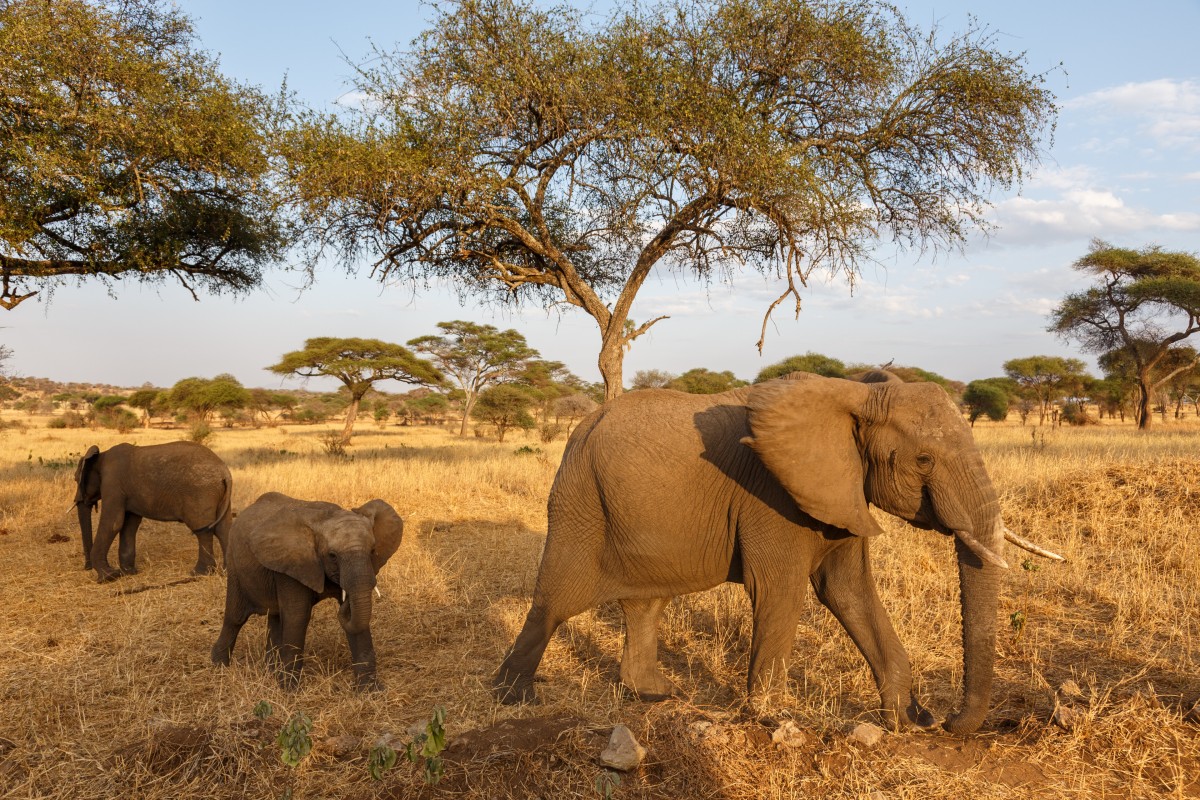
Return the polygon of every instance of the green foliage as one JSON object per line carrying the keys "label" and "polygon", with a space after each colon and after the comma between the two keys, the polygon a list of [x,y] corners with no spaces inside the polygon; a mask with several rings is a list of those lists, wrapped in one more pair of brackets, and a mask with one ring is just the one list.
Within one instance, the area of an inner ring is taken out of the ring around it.
{"label": "green foliage", "polygon": [[120,405],[125,404],[127,400],[124,396],[114,395],[108,395],[97,398],[92,404],[92,408],[96,411],[101,411],[114,408]]}
{"label": "green foliage", "polygon": [[319,438],[323,451],[330,456],[343,459],[348,458],[349,454],[347,450],[348,444],[342,435],[334,431],[325,431]]}
{"label": "green foliage", "polygon": [[596,790],[606,800],[611,800],[615,795],[615,791],[620,785],[622,779],[620,773],[613,770],[604,769],[597,777],[596,784]]}
{"label": "green foliage", "polygon": [[252,712],[255,717],[260,720],[264,720],[270,717],[273,712],[273,708],[270,702],[261,699],[254,707]]}
{"label": "green foliage", "polygon": [[511,384],[502,384],[489,387],[481,392],[472,411],[472,417],[496,427],[499,441],[503,442],[507,430],[514,428],[525,430],[532,429],[536,424],[529,412],[534,400],[526,391]]}
{"label": "green foliage", "polygon": [[846,377],[846,366],[840,360],[810,351],[803,355],[792,356],[762,369],[754,379],[753,383],[759,383],[786,375],[795,372],[807,372],[829,377]]}
{"label": "green foliage", "polygon": [[1079,394],[1083,392],[1085,383],[1090,379],[1083,362],[1079,359],[1040,355],[1008,360],[1003,365],[1006,375],[1018,385],[1021,394],[1037,401],[1040,409],[1040,420],[1043,424],[1053,402],[1068,394]]}
{"label": "green foliage", "polygon": [[0,177],[6,190],[0,194],[0,306],[11,308],[43,288],[76,276],[157,281],[176,278],[194,295],[197,284],[213,292],[247,290],[260,284],[262,267],[283,252],[286,238],[266,176],[269,168],[266,133],[276,114],[271,102],[255,89],[231,83],[219,74],[216,60],[196,48],[191,22],[171,5],[151,0],[106,3],[77,0],[7,0],[0,9],[0,103]]}
{"label": "green foliage", "polygon": [[703,368],[694,368],[673,379],[667,384],[666,388],[694,394],[716,394],[747,385],[747,382],[737,378],[731,371],[716,372]]}
{"label": "green foliage", "polygon": [[54,417],[47,422],[47,427],[53,429],[66,429],[83,428],[86,424],[86,420],[84,416],[74,411],[67,411],[62,416]]}
{"label": "green foliage", "polygon": [[1027,622],[1027,617],[1023,611],[1018,610],[1010,613],[1010,626],[1014,632],[1014,640],[1019,639],[1023,632]]}
{"label": "green foliage", "polygon": [[978,418],[985,415],[995,421],[1002,421],[1007,418],[1009,405],[1009,393],[1002,387],[986,379],[969,382],[963,395],[963,401],[968,410],[968,418],[973,426]]}
{"label": "green foliage", "polygon": [[446,746],[445,719],[445,708],[437,705],[423,733],[417,735],[405,748],[405,757],[413,764],[423,763],[425,784],[432,785],[438,783],[443,775],[443,763],[440,754]]}
{"label": "green foliage", "polygon": [[514,455],[520,456],[527,455],[540,455],[544,452],[539,448],[525,445],[514,450]]}
{"label": "green foliage", "polygon": [[204,420],[198,420],[191,425],[188,430],[187,435],[188,440],[196,443],[203,444],[207,443],[211,438],[213,434],[211,427]]}
{"label": "green foliage", "polygon": [[216,412],[226,412],[243,408],[250,402],[250,394],[235,377],[229,374],[220,374],[211,379],[192,377],[179,380],[167,394],[169,406],[185,411],[193,415],[201,421],[206,421]]}
{"label": "green foliage", "polygon": [[662,370],[653,369],[651,370],[639,370],[634,375],[631,387],[632,390],[637,390],[655,388],[666,388],[677,376],[669,372]]}
{"label": "green foliage", "polygon": [[313,744],[311,739],[312,721],[304,712],[295,712],[282,728],[276,739],[277,744],[281,747],[280,760],[289,767],[295,767],[311,752]]}
{"label": "green foliage", "polygon": [[829,4],[798,0],[732,0],[621,5],[606,21],[568,4],[547,5],[535,0],[463,0],[434,7],[432,27],[411,46],[376,54],[358,74],[357,89],[372,97],[404,99],[369,108],[304,114],[282,143],[299,212],[310,221],[313,262],[333,245],[348,264],[375,261],[381,281],[445,279],[495,302],[569,303],[593,317],[601,335],[601,368],[610,398],[620,392],[623,350],[663,317],[632,325],[628,311],[655,266],[677,267],[704,280],[741,266],[784,277],[786,298],[815,267],[855,276],[882,229],[909,243],[958,244],[982,218],[990,188],[1020,183],[1042,149],[1042,135],[1057,111],[1040,75],[1029,75],[1023,55],[998,51],[995,34],[975,26],[954,37],[917,31],[894,7],[871,1]]}
{"label": "green foliage", "polygon": [[382,780],[384,773],[393,768],[397,760],[397,752],[387,744],[380,742],[371,748],[368,758],[368,771],[374,781]]}
{"label": "green foliage", "polygon": [[96,423],[103,427],[117,430],[122,433],[126,433],[132,430],[137,426],[139,421],[136,415],[127,409],[119,407],[108,407],[110,408],[95,411],[94,416]]}

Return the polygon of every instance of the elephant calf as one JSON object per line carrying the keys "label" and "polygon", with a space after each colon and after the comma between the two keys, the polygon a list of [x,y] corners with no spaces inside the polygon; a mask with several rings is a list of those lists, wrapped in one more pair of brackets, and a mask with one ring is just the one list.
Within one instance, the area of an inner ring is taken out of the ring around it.
{"label": "elephant calf", "polygon": [[273,492],[262,495],[240,514],[230,530],[226,566],[228,579],[223,628],[212,650],[212,663],[227,666],[239,631],[252,613],[268,615],[268,658],[280,666],[280,684],[292,688],[299,683],[305,639],[313,605],[326,598],[336,598],[341,603],[338,617],[348,640],[357,689],[377,689],[376,660],[370,629],[372,598],[378,572],[400,545],[404,523],[391,506],[378,498],[350,511],[328,502],[304,501]]}
{"label": "elephant calf", "polygon": [[[123,442],[103,452],[94,444],[79,461],[75,476],[77,491],[75,499],[82,539],[85,569],[95,569],[100,583],[135,572],[136,534],[142,519],[183,522],[197,535],[199,553],[194,573],[207,575],[216,569],[212,538],[216,537],[226,553],[226,535],[231,523],[232,476],[224,462],[207,447],[193,442],[180,441],[143,447]],[[108,563],[108,550],[119,533],[119,572]],[[101,509],[98,531],[93,542],[92,511],[99,502]]]}

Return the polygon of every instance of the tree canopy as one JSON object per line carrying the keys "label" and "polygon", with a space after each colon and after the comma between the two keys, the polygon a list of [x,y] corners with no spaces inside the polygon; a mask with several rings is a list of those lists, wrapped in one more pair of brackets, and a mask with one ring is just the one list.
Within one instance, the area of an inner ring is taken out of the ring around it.
{"label": "tree canopy", "polygon": [[969,382],[962,395],[963,402],[968,410],[968,417],[972,428],[979,417],[985,415],[994,421],[1002,421],[1007,418],[1009,406],[1009,394],[1005,387],[990,379],[983,379]]}
{"label": "tree canopy", "polygon": [[744,266],[778,278],[782,293],[765,315],[791,296],[799,310],[799,289],[816,268],[854,280],[881,236],[904,246],[957,246],[982,219],[990,190],[1021,183],[1057,110],[1041,76],[1028,73],[1024,57],[997,50],[994,33],[977,27],[951,37],[915,29],[893,6],[873,0],[821,3],[806,0],[668,0],[656,5],[625,4],[602,22],[583,11],[526,0],[463,0],[435,8],[433,26],[406,49],[379,50],[358,73],[358,87],[375,102],[344,114],[308,113],[283,140],[298,215],[308,228],[315,253],[336,247],[349,264],[368,254],[380,279],[450,280],[462,293],[515,304],[524,300],[580,308],[594,319],[601,335],[598,363],[609,398],[621,392],[625,347],[665,316],[630,325],[630,306],[654,268],[672,268],[705,281],[727,279]]}
{"label": "tree canopy", "polygon": [[1131,366],[1140,393],[1135,413],[1141,430],[1150,427],[1150,409],[1153,393],[1182,372],[1193,370],[1200,359],[1178,363],[1168,362],[1172,347],[1200,331],[1200,260],[1192,253],[1166,251],[1156,245],[1137,250],[1116,247],[1095,239],[1087,255],[1076,261],[1073,268],[1095,277],[1095,284],[1086,291],[1068,294],[1052,313],[1048,330],[1079,342],[1086,352],[1103,353],[1119,350]]}
{"label": "tree canopy", "polygon": [[231,83],[218,72],[215,60],[195,48],[191,23],[178,11],[154,0],[106,3],[83,0],[9,0],[0,4],[0,182],[0,305],[9,310],[44,288],[68,278],[159,280],[175,278],[195,296],[197,285],[213,292],[246,290],[260,284],[262,267],[282,253],[285,236],[269,190],[266,132],[272,118],[272,104],[257,90]]}
{"label": "tree canopy", "polygon": [[1015,381],[1022,391],[1038,403],[1040,424],[1044,422],[1054,401],[1069,393],[1082,391],[1083,383],[1088,376],[1084,362],[1079,359],[1042,355],[1013,359],[1004,362],[1003,367],[1007,377]]}
{"label": "tree canopy", "polygon": [[792,356],[762,369],[754,379],[754,383],[759,383],[786,375],[793,372],[807,372],[829,377],[845,377],[846,371],[846,365],[840,360],[810,351],[802,355]]}
{"label": "tree canopy", "polygon": [[426,335],[409,340],[408,344],[415,350],[428,355],[431,361],[455,381],[464,394],[463,413],[459,435],[465,435],[467,423],[479,393],[487,387],[503,381],[513,379],[534,359],[538,357],[538,351],[528,346],[523,334],[513,329],[501,331],[494,326],[461,320],[437,323],[443,335]]}
{"label": "tree canopy", "polygon": [[335,378],[345,386],[350,398],[341,440],[342,444],[349,443],[360,404],[363,398],[375,383],[385,380],[421,385],[440,385],[444,379],[441,373],[432,363],[416,356],[405,347],[375,339],[319,337],[307,339],[303,350],[286,353],[277,364],[267,368],[280,375],[293,375],[305,378],[324,376]]}
{"label": "tree canopy", "polygon": [[703,368],[695,368],[686,371],[666,384],[667,388],[694,394],[716,394],[747,385],[746,381],[737,378],[733,372],[727,370],[719,372]]}
{"label": "tree canopy", "polygon": [[231,411],[245,407],[249,399],[249,393],[235,377],[224,372],[211,379],[191,377],[180,380],[171,389],[168,394],[168,399],[172,407],[194,414],[205,422],[216,411]]}

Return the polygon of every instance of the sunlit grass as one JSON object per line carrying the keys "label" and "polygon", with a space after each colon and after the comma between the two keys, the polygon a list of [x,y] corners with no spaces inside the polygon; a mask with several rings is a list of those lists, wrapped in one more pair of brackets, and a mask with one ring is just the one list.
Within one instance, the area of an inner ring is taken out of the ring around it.
{"label": "sunlit grass", "polygon": [[[380,496],[407,518],[405,541],[382,575],[374,628],[383,693],[359,697],[350,690],[348,653],[331,607],[318,606],[309,636],[307,669],[300,691],[283,693],[264,662],[262,617],[246,625],[228,670],[208,664],[224,605],[223,577],[184,582],[195,556],[195,540],[179,525],[146,521],[139,536],[139,574],[101,587],[84,571],[71,500],[74,462],[89,444],[156,443],[182,437],[183,431],[46,430],[43,419],[4,414],[26,426],[0,432],[0,559],[5,601],[0,607],[0,796],[79,797],[293,797],[453,796],[476,797],[596,797],[597,755],[612,724],[627,723],[651,753],[647,763],[617,788],[617,797],[865,797],[878,790],[887,798],[1185,796],[1200,790],[1200,734],[1181,716],[1200,692],[1199,423],[1172,421],[1145,435],[1119,424],[1072,429],[980,423],[974,430],[1012,527],[1068,557],[1062,566],[1016,556],[1002,601],[994,708],[982,735],[965,743],[937,733],[904,733],[872,749],[853,744],[843,734],[856,720],[869,718],[876,692],[867,666],[838,625],[812,596],[797,632],[792,696],[782,708],[812,734],[809,746],[783,752],[769,745],[769,730],[742,712],[751,626],[745,592],[732,584],[674,601],[663,616],[661,661],[681,697],[658,705],[637,704],[616,687],[622,620],[615,606],[596,609],[572,620],[549,646],[540,674],[540,705],[515,708],[497,706],[488,688],[491,675],[524,618],[544,538],[545,500],[564,445],[516,436],[502,444],[435,428],[362,425],[346,459],[325,455],[318,426],[218,430],[210,445],[232,468],[237,509],[267,490],[352,506]],[[939,715],[951,711],[959,690],[961,651],[954,558],[945,538],[880,517],[889,533],[873,544],[879,590],[909,651],[923,700]],[[401,739],[437,705],[445,705],[450,742],[503,720],[575,720],[567,732],[531,752],[513,748],[494,756],[449,751],[444,783],[425,789],[419,771],[402,761],[381,784],[367,776],[366,751],[385,732]],[[296,771],[279,763],[273,737],[293,710],[313,717],[316,750]],[[1068,734],[1050,725],[1054,688],[1070,678],[1085,688],[1084,723]],[[700,738],[689,725],[704,718],[724,727],[726,739]],[[275,715],[260,723],[251,713],[261,699],[272,703]],[[1027,620],[1019,636],[1008,622],[1017,611]],[[358,744],[335,754],[337,736]]]}

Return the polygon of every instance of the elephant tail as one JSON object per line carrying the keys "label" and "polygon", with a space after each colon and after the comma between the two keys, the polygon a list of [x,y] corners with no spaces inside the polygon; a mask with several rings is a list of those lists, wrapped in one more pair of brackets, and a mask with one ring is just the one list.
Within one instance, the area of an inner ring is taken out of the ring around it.
{"label": "elephant tail", "polygon": [[226,517],[230,515],[232,508],[232,479],[228,476],[222,478],[223,490],[221,505],[216,517],[212,522],[197,530],[211,530],[216,528]]}

